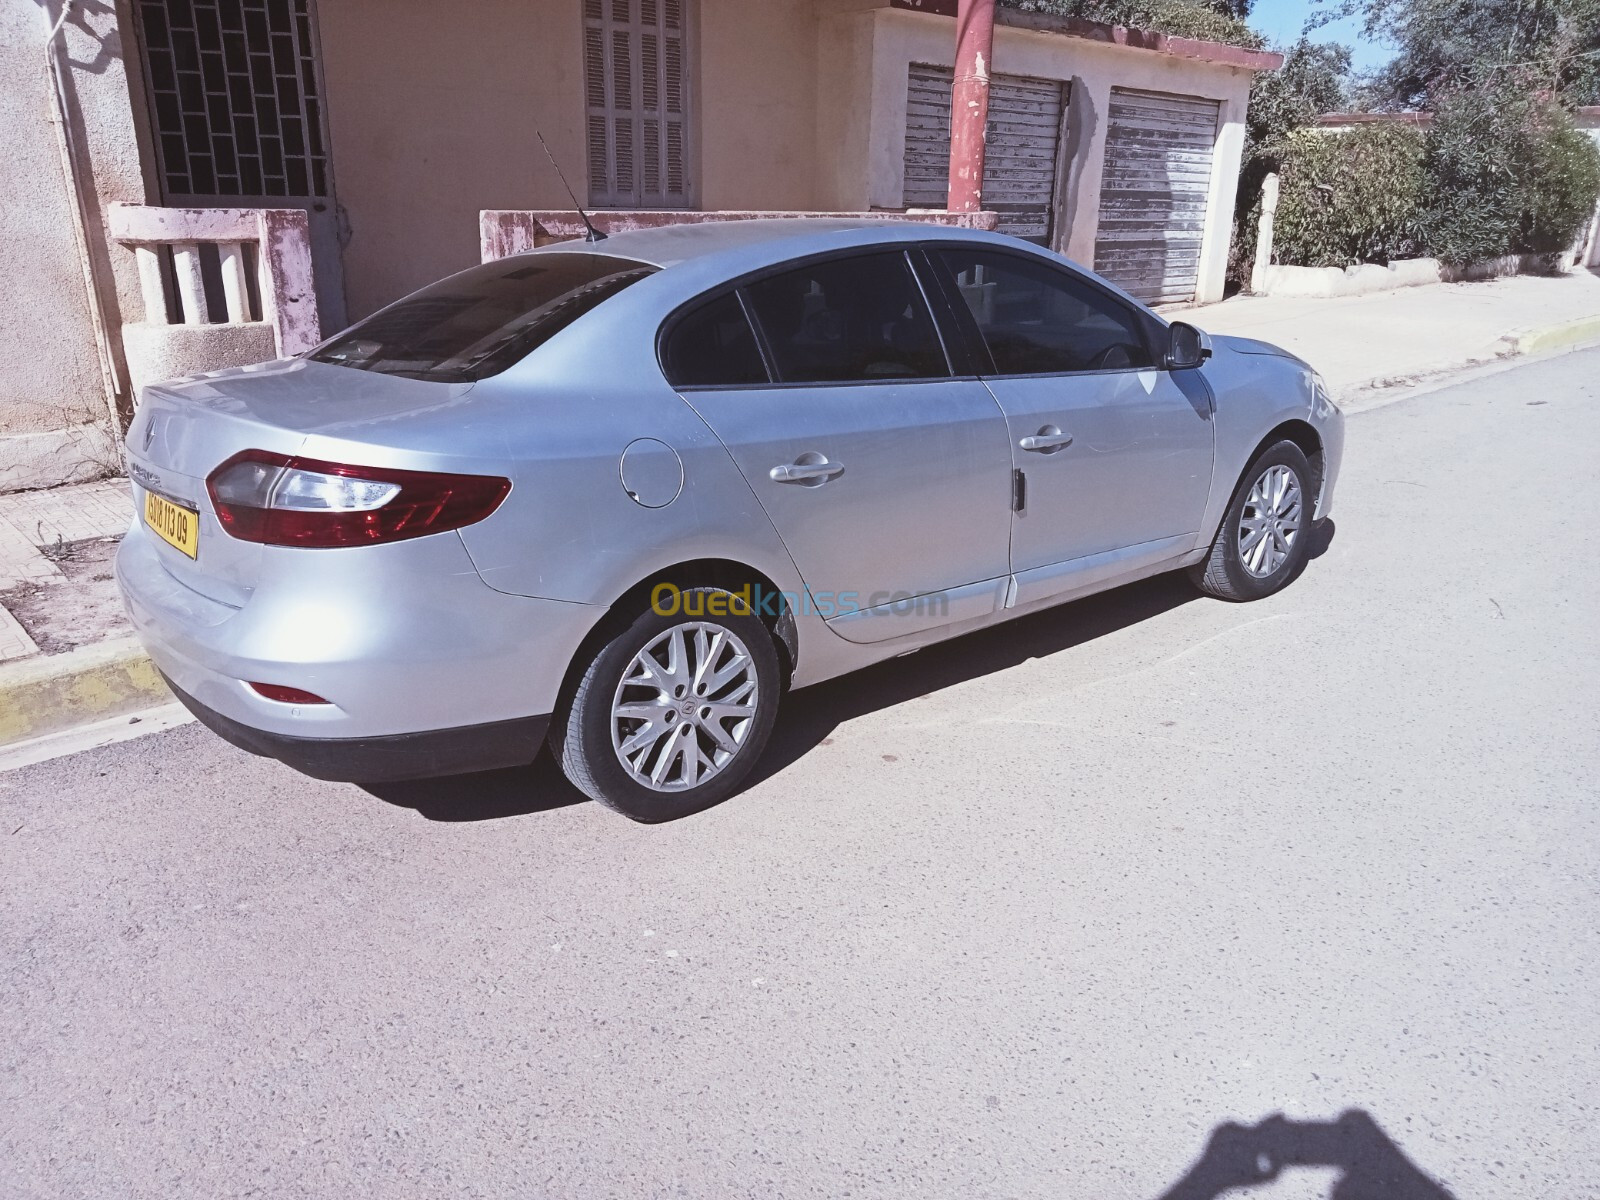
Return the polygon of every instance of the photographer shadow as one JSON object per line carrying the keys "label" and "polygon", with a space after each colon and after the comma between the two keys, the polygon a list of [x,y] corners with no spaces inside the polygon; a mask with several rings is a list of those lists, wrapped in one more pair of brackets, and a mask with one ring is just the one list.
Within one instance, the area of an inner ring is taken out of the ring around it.
{"label": "photographer shadow", "polygon": [[1187,1174],[1163,1195],[1160,1200],[1213,1200],[1236,1188],[1256,1186],[1274,1180],[1287,1167],[1331,1167],[1343,1171],[1327,1200],[1454,1200],[1454,1196],[1413,1164],[1367,1112],[1352,1108],[1332,1122],[1295,1121],[1276,1114],[1250,1128],[1227,1122],[1212,1133],[1204,1153]]}

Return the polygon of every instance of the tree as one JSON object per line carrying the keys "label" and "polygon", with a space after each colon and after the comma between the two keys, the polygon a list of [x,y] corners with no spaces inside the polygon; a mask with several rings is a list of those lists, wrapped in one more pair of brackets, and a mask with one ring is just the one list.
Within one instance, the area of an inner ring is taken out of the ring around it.
{"label": "tree", "polygon": [[1510,253],[1554,253],[1568,248],[1586,221],[1600,192],[1600,150],[1578,129],[1564,109],[1517,79],[1489,87],[1461,88],[1439,96],[1436,113],[1428,133],[1425,168],[1430,178],[1432,206],[1425,220],[1425,237],[1434,255],[1450,263],[1470,263]]}
{"label": "tree", "polygon": [[1532,89],[1558,94],[1568,106],[1600,103],[1600,0],[1318,0],[1325,8],[1313,23],[1319,25],[1351,15],[1362,15],[1365,35],[1386,40],[1399,47],[1395,58],[1371,79],[1372,97],[1379,108],[1400,109],[1433,108],[1438,97],[1464,89],[1497,88],[1512,75]]}
{"label": "tree", "polygon": [[1334,43],[1312,43],[1304,36],[1286,51],[1283,66],[1278,72],[1258,72],[1253,82],[1247,118],[1247,134],[1252,149],[1269,146],[1295,130],[1309,124],[1318,116],[1341,109],[1346,101],[1351,70],[1352,54],[1349,47]]}
{"label": "tree", "polygon": [[1176,36],[1215,41],[1258,49],[1265,42],[1242,18],[1249,12],[1252,0],[998,0],[1002,6],[1021,10],[1082,18],[1107,24],[1129,26]]}

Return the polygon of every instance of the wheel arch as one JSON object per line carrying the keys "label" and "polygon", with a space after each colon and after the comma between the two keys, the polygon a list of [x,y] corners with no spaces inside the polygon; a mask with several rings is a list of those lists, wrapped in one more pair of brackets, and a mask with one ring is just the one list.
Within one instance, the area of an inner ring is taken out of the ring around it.
{"label": "wheel arch", "polygon": [[[1324,474],[1324,452],[1322,439],[1314,427],[1307,421],[1296,418],[1282,422],[1265,435],[1249,454],[1244,469],[1247,473],[1250,464],[1268,447],[1280,441],[1287,440],[1295,444],[1306,455],[1314,474],[1312,492],[1313,496],[1319,495]],[[1243,481],[1242,477],[1235,484],[1236,489]]]}
{"label": "wheel arch", "polygon": [[1246,453],[1240,454],[1239,447],[1251,445],[1240,441],[1218,446],[1219,457],[1231,461],[1218,463],[1206,512],[1195,548],[1197,552],[1210,546],[1231,503],[1245,484],[1250,465],[1271,445],[1286,440],[1297,446],[1308,458],[1314,476],[1310,489],[1312,496],[1319,496],[1325,475],[1324,445],[1321,436],[1312,424],[1298,416],[1292,416],[1280,410],[1279,419]]}
{"label": "wheel arch", "polygon": [[[762,593],[781,597],[785,594],[766,573],[746,563],[727,558],[702,558],[679,562],[653,571],[629,586],[608,605],[606,615],[593,626],[574,653],[566,669],[559,695],[563,703],[569,698],[587,665],[602,646],[628,625],[651,603],[655,589],[666,583],[683,590],[696,587],[714,587],[737,593],[747,586]],[[798,635],[793,614],[786,601],[779,604],[776,614],[759,610],[756,614],[769,631],[778,654],[785,685],[792,676],[798,661]]]}

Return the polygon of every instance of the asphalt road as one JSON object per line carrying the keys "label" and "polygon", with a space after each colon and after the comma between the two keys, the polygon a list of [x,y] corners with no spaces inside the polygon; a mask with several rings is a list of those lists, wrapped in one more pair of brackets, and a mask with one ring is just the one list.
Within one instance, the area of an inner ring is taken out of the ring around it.
{"label": "asphalt road", "polygon": [[[1346,471],[1320,558],[1280,597],[1244,607],[1196,598],[1180,579],[1154,580],[791,697],[769,774],[743,796],[694,819],[652,829],[581,802],[548,769],[382,790],[314,783],[188,727],[0,776],[0,1195],[31,1197],[1030,1197],[1153,1200],[1178,1184],[1188,1200],[1304,1160],[1252,1196],[1322,1196],[1341,1170],[1411,1180],[1364,1196],[1539,1200],[1600,1195],[1600,841],[1597,837],[1600,350],[1544,361],[1350,418]],[[1213,1131],[1278,1113],[1289,1121],[1231,1136]]]}

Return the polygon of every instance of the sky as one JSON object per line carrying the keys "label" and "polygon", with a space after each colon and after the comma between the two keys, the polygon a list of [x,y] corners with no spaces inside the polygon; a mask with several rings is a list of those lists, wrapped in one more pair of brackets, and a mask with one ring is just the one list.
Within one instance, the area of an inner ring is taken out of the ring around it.
{"label": "sky", "polygon": [[[1288,45],[1297,40],[1308,18],[1326,9],[1330,5],[1316,3],[1312,0],[1255,0],[1248,19],[1250,24],[1263,33],[1275,44]],[[1392,57],[1392,48],[1382,43],[1365,41],[1360,36],[1361,18],[1356,15],[1311,32],[1311,40],[1320,42],[1333,41],[1349,45],[1353,51],[1353,65],[1358,70],[1368,70],[1382,65]]]}

